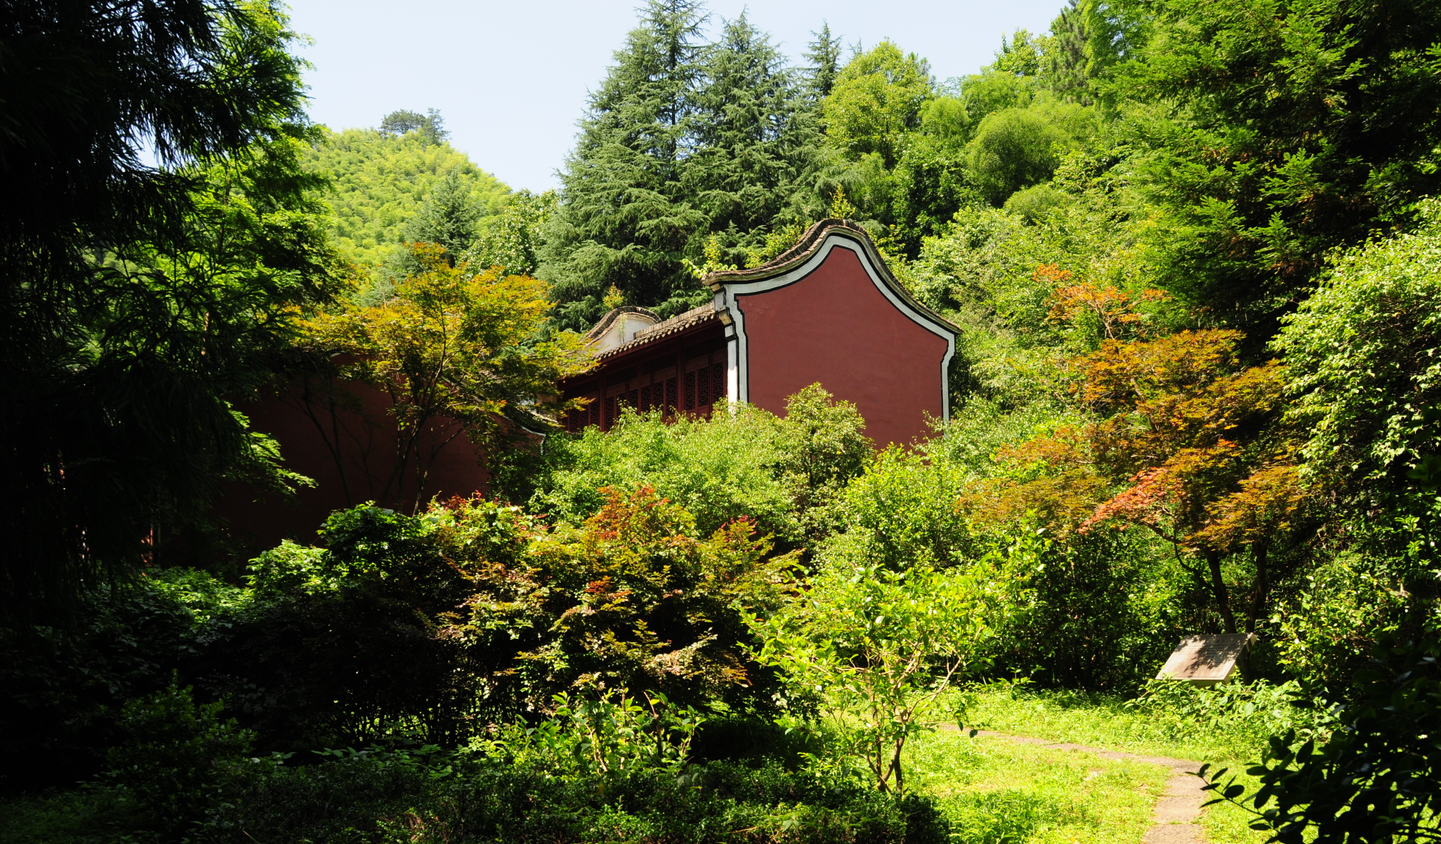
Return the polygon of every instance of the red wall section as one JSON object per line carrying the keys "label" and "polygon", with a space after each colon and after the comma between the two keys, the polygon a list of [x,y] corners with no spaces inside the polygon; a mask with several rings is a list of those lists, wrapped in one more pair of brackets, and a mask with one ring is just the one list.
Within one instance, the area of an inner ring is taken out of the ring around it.
{"label": "red wall section", "polygon": [[[317,480],[316,488],[300,488],[293,502],[237,484],[227,484],[215,510],[226,522],[231,536],[248,554],[273,547],[286,537],[307,544],[314,542],[315,531],[332,511],[374,500],[381,506],[409,513],[417,497],[413,461],[399,485],[392,478],[395,467],[396,429],[388,412],[389,396],[363,384],[349,383],[344,386],[357,402],[332,414],[324,397],[306,401],[306,384],[300,378],[285,394],[237,408],[248,416],[253,429],[272,435],[279,442],[285,468]],[[487,477],[468,438],[463,433],[444,446],[432,463],[422,498],[464,496],[488,489]],[[422,451],[456,432],[454,421],[444,419],[422,437]],[[332,446],[339,440],[339,462]]]}
{"label": "red wall section", "polygon": [[782,414],[786,398],[817,380],[836,397],[853,402],[867,422],[867,433],[880,448],[889,443],[905,443],[930,434],[924,414],[941,417],[944,391],[941,364],[949,345],[946,340],[911,320],[877,289],[854,251],[839,246],[832,249],[822,264],[805,278],[775,290],[736,296],[737,307],[742,311],[749,352],[749,402],[767,410]]}

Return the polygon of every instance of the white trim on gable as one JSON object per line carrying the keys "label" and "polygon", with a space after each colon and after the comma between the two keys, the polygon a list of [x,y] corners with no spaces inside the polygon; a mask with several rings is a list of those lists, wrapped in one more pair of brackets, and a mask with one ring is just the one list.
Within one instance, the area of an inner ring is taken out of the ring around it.
{"label": "white trim on gable", "polygon": [[892,288],[877,270],[863,246],[855,238],[833,230],[805,262],[782,274],[750,282],[721,282],[714,299],[716,311],[726,324],[728,359],[728,393],[734,401],[749,402],[749,385],[748,340],[745,327],[745,315],[738,304],[737,297],[779,289],[803,279],[820,267],[834,248],[849,249],[856,254],[871,281],[893,306],[913,322],[946,340],[947,348],[940,365],[942,421],[949,421],[949,367],[955,352],[955,336],[952,331],[914,308]]}

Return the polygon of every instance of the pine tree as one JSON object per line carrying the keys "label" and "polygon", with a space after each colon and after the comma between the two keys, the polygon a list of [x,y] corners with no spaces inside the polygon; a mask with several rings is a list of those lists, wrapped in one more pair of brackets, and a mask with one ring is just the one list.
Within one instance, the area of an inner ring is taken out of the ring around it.
{"label": "pine tree", "polygon": [[823,22],[821,31],[811,33],[816,38],[809,43],[805,57],[808,62],[808,80],[811,95],[817,102],[831,93],[840,69],[841,39],[832,35],[828,23]]}
{"label": "pine tree", "polygon": [[423,115],[417,112],[406,110],[398,110],[389,114],[383,119],[379,129],[380,134],[387,137],[398,137],[414,130],[427,144],[441,144],[449,138],[449,131],[443,128],[443,120],[437,109],[431,108]]}
{"label": "pine tree", "polygon": [[1043,85],[1061,97],[1085,105],[1093,105],[1098,97],[1095,81],[1121,57],[1125,44],[1119,21],[1097,0],[1071,0],[1051,24],[1051,36],[1042,59],[1041,74]]}
{"label": "pine tree", "polygon": [[696,148],[686,165],[685,184],[697,207],[706,213],[711,232],[735,253],[723,257],[729,263],[744,261],[744,250],[757,248],[777,222],[788,222],[787,206],[796,195],[805,193],[800,182],[813,167],[820,138],[815,116],[807,109],[797,75],[765,34],[752,26],[745,14],[725,24],[718,42],[707,49],[703,84],[696,98]]}
{"label": "pine tree", "polygon": [[426,202],[405,227],[403,234],[405,241],[436,243],[444,248],[444,257],[449,265],[454,266],[458,257],[469,249],[476,236],[478,222],[484,211],[472,197],[472,184],[457,170],[451,170],[436,184]]}
{"label": "pine tree", "polygon": [[568,328],[585,328],[601,315],[603,293],[614,284],[629,301],[658,307],[664,312],[679,312],[696,299],[698,290],[682,263],[691,235],[706,228],[706,215],[691,204],[684,192],[681,170],[693,147],[696,85],[700,75],[701,46],[696,42],[704,17],[697,0],[649,0],[638,28],[631,32],[590,104],[589,114],[583,119],[577,145],[562,175],[561,205],[551,223],[541,255],[540,275],[551,282],[560,324]]}

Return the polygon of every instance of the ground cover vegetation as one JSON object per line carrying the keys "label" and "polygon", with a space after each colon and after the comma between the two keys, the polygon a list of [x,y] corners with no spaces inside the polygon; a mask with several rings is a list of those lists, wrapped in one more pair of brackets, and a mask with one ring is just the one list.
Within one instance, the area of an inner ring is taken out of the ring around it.
{"label": "ground cover vegetation", "polygon": [[[0,564],[0,841],[1137,841],[1165,777],[1162,768],[968,737],[972,727],[1203,761],[1217,801],[1204,820],[1212,841],[1383,841],[1437,838],[1438,521],[1441,511],[1441,202],[1435,196],[1441,133],[1441,7],[1418,0],[1071,1],[1042,35],[1016,31],[975,75],[936,81],[926,60],[887,40],[848,51],[824,23],[796,65],[745,17],[712,21],[698,2],[652,0],[595,89],[557,193],[512,192],[448,145],[441,115],[397,109],[372,129],[334,131],[307,123],[292,33],[272,3],[195,0],[157,8],[44,2],[10,10],[1,139],[1,354],[14,378],[1,412],[7,552]],[[575,334],[618,303],[674,314],[707,299],[698,273],[765,262],[826,215],[853,218],[873,234],[903,285],[960,329],[950,419],[925,440],[876,450],[855,407],[812,385],[775,415],[751,407],[694,420],[628,412],[609,433],[557,430],[554,382],[586,365]],[[221,480],[280,490],[305,482],[235,407],[265,386],[300,377],[331,385],[355,380],[388,393],[395,407],[397,480],[423,489],[434,452],[420,433],[442,415],[488,448],[490,495],[425,502],[403,514],[362,502],[239,567],[225,560],[208,504]],[[1257,633],[1246,682],[1205,691],[1149,679],[1182,633]]]}

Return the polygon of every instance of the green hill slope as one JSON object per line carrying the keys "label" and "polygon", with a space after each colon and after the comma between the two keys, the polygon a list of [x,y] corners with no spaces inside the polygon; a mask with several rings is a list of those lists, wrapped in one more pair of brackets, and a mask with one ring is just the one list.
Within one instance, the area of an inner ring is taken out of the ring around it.
{"label": "green hill slope", "polygon": [[445,142],[437,143],[420,132],[408,132],[402,135],[386,135],[374,129],[351,129],[329,133],[308,155],[307,167],[333,179],[333,193],[328,197],[334,209],[334,242],[354,261],[378,267],[399,247],[406,222],[420,209],[438,181],[453,170],[469,183],[473,199],[487,215],[503,206],[511,189],[470,161],[468,157]]}

